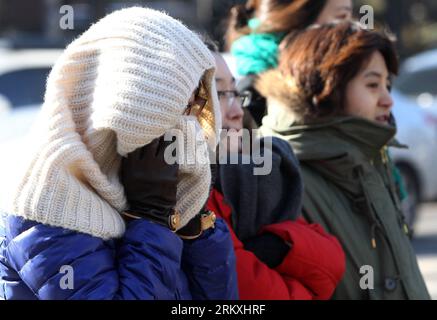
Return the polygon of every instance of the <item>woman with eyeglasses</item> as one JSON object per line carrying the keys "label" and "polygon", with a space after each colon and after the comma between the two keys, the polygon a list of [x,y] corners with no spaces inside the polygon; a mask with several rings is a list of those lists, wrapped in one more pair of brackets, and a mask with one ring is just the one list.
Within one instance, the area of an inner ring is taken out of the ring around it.
{"label": "woman with eyeglasses", "polygon": [[228,135],[229,133],[238,135],[239,139],[222,139],[221,143],[230,143],[226,148],[228,148],[233,152],[239,152],[241,149],[241,137],[242,121],[244,113],[242,108],[249,98],[246,94],[241,94],[236,90],[235,83],[235,78],[232,77],[226,63],[219,53],[214,53],[217,69],[215,77],[222,118],[222,127],[223,131],[222,135]]}
{"label": "woman with eyeglasses", "polygon": [[[42,114],[32,135],[34,150],[29,151],[29,163],[24,169],[8,215],[4,216],[0,229],[0,297],[4,299],[84,299],[101,300],[162,299],[211,299],[238,299],[234,253],[227,225],[205,206],[210,192],[212,177],[208,158],[201,158],[210,148],[215,149],[221,122],[214,79],[215,67],[214,58],[198,37],[179,22],[163,13],[149,9],[135,7],[116,11],[103,18],[67,47],[49,75]],[[172,145],[182,144],[187,158],[173,159]]]}
{"label": "woman with eyeglasses", "polygon": [[253,86],[257,75],[277,66],[278,51],[281,42],[288,34],[303,30],[312,24],[321,24],[337,20],[346,20],[352,18],[352,0],[249,0],[243,5],[236,5],[231,11],[226,37],[227,48],[235,58],[239,75],[243,77],[238,83],[238,90],[242,92],[249,91],[252,96],[252,101],[247,109],[255,121],[255,126],[260,126],[266,111],[265,100]]}
{"label": "woman with eyeglasses", "polygon": [[[303,219],[299,219],[303,189],[297,160],[287,142],[274,138],[271,145],[260,149],[263,155],[271,154],[272,169],[269,174],[256,176],[253,171],[255,166],[253,161],[235,164],[219,162],[214,187],[208,202],[208,207],[227,222],[232,235],[236,257],[238,285],[240,298],[246,300],[300,300],[329,299],[341,278],[344,268],[344,255],[341,247],[336,239],[325,232],[320,226],[307,224]],[[216,80],[222,113],[222,127],[229,130],[222,133],[222,143],[227,144],[228,148],[219,149],[218,153],[241,153],[241,144],[232,144],[232,139],[228,139],[228,135],[243,130],[243,115],[242,106],[248,97],[237,93],[235,89],[235,81],[223,58],[217,51],[216,47],[209,40],[204,40],[214,55],[217,67]],[[218,159],[227,159],[227,155],[219,154]],[[239,156],[239,162],[244,157],[253,157],[249,154]]]}

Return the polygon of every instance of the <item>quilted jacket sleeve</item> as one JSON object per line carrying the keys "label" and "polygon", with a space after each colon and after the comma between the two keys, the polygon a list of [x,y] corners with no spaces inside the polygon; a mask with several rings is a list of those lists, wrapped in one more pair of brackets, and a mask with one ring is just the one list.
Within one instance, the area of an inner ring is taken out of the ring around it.
{"label": "quilted jacket sleeve", "polygon": [[[330,298],[343,275],[345,270],[345,257],[342,247],[335,237],[326,233],[320,225],[309,224],[302,219],[291,221],[265,226],[260,232],[270,232],[277,235],[285,241],[294,244],[279,266],[273,269],[269,267],[261,261],[251,252],[245,249],[243,244],[231,230],[237,261],[238,284],[241,299],[309,300],[316,299],[321,300]],[[231,225],[231,209],[225,202],[222,194],[214,190],[208,204],[210,208],[225,218],[227,222]]]}
{"label": "quilted jacket sleeve", "polygon": [[331,298],[345,271],[345,255],[339,241],[333,236],[326,233],[320,225],[316,224],[309,224],[302,218],[297,221],[289,221],[267,226],[260,232],[270,232],[275,234],[284,240],[293,244],[293,249],[287,254],[282,263],[275,269],[282,274],[287,275],[299,280],[303,285],[311,290],[314,299],[321,300],[325,300]]}
{"label": "quilted jacket sleeve", "polygon": [[183,243],[181,239],[163,227],[146,221],[137,221],[129,223],[125,236],[117,244],[113,241],[105,241],[92,236],[34,222],[10,215],[6,219],[6,233],[0,250],[0,279],[3,290],[3,294],[6,299],[28,299],[32,298],[43,299],[189,299],[180,268]]}
{"label": "quilted jacket sleeve", "polygon": [[56,227],[48,226],[11,215],[6,217],[4,232],[0,236],[0,296],[6,299],[105,299],[113,300],[126,299],[238,299],[235,265],[235,257],[228,229],[221,219],[217,220],[215,229],[209,231],[193,242],[184,242],[176,235],[164,227],[144,220],[130,222],[123,238],[117,241],[107,241],[88,235]]}
{"label": "quilted jacket sleeve", "polygon": [[238,290],[236,264],[236,260],[232,241],[229,230],[223,219],[217,219],[214,230],[207,230],[198,240],[192,241],[185,241],[182,260],[183,268],[188,279],[192,296],[196,300],[238,300]]}
{"label": "quilted jacket sleeve", "polygon": [[[245,249],[242,243],[237,237],[231,228],[229,227],[235,251],[237,269],[239,294],[241,300],[311,300],[312,296],[311,291],[298,281],[291,276],[282,274],[276,270],[270,268],[256,257],[253,253]],[[208,202],[208,207],[222,217],[223,217],[228,224],[230,226],[230,208],[224,201],[223,195],[214,189]]]}

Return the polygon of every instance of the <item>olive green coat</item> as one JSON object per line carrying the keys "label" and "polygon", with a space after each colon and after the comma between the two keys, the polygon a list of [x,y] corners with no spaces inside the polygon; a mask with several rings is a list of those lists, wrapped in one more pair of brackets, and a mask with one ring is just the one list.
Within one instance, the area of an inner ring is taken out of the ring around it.
{"label": "olive green coat", "polygon": [[263,121],[262,134],[279,136],[289,141],[300,161],[305,187],[303,214],[308,221],[322,224],[328,231],[339,239],[346,253],[346,272],[333,297],[335,299],[430,299],[429,294],[418,266],[400,206],[392,175],[392,165],[387,155],[387,145],[396,133],[396,128],[353,117],[334,118],[309,125],[296,125],[293,116],[284,109],[267,116]]}

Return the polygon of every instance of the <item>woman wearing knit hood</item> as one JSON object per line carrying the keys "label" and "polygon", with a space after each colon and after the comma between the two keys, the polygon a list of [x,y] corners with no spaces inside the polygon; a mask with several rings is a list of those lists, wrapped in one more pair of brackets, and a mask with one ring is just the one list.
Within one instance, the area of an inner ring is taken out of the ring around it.
{"label": "woman wearing knit hood", "polygon": [[[400,205],[399,194],[393,175],[393,165],[387,154],[387,146],[395,146],[393,138],[397,130],[391,112],[393,101],[390,94],[391,78],[398,72],[398,61],[393,42],[387,35],[366,29],[356,23],[344,22],[312,27],[296,36],[283,48],[278,69],[262,74],[255,87],[267,98],[268,111],[261,128],[262,133],[267,136],[274,135],[289,141],[300,162],[305,187],[303,203],[303,215],[308,221],[318,223],[340,240],[346,254],[346,272],[334,295],[334,299],[429,299],[429,295],[416,261],[416,257],[410,242],[409,233]],[[272,81],[278,85],[271,86]]]}
{"label": "woman wearing knit hood", "polygon": [[[10,214],[5,217],[5,230],[0,230],[0,296],[6,299],[237,299],[235,259],[227,227],[220,219],[214,222],[214,214],[204,209],[211,183],[211,175],[208,158],[201,155],[216,147],[216,138],[221,122],[214,80],[215,65],[213,56],[198,37],[179,22],[162,13],[144,8],[129,8],[112,13],[98,22],[66,48],[50,74],[41,116],[32,136],[34,149],[14,197]],[[174,140],[163,137],[171,131],[183,134],[174,141],[183,147],[186,157],[173,164],[168,161],[167,151]]]}
{"label": "woman wearing knit hood", "polygon": [[248,0],[245,5],[239,5],[232,8],[226,38],[226,45],[236,59],[238,74],[244,77],[238,85],[239,91],[249,91],[253,97],[248,109],[257,126],[261,126],[261,121],[266,112],[265,100],[253,86],[257,75],[277,66],[279,47],[282,41],[288,34],[302,30],[314,23],[321,24],[335,20],[351,19],[352,13],[352,0]]}

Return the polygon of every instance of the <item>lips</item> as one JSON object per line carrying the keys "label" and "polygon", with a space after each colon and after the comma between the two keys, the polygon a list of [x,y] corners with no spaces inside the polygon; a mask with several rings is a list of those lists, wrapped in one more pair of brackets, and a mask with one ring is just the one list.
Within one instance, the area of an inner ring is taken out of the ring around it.
{"label": "lips", "polygon": [[383,123],[385,123],[385,124],[389,122],[390,118],[390,116],[388,115],[384,115],[376,117],[376,121]]}
{"label": "lips", "polygon": [[242,129],[241,128],[230,126],[226,126],[221,129],[228,131],[229,132],[238,132]]}

